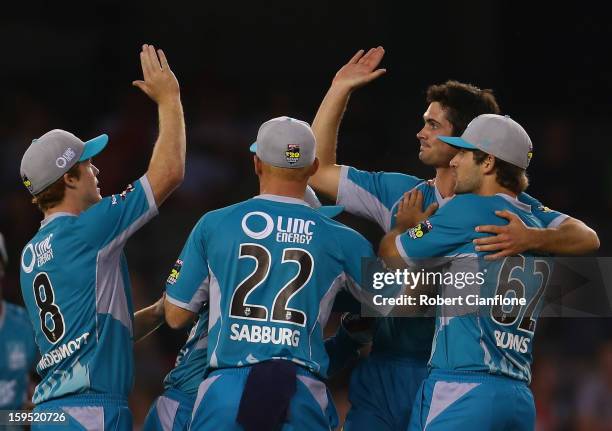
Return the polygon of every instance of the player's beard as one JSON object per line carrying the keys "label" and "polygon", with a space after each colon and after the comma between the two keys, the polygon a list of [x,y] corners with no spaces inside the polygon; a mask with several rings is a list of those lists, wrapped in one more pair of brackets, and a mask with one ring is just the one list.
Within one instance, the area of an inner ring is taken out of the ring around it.
{"label": "player's beard", "polygon": [[474,172],[469,175],[465,175],[461,176],[457,175],[455,187],[455,194],[474,193],[479,190],[482,184],[482,178],[478,175],[475,174],[478,172]]}

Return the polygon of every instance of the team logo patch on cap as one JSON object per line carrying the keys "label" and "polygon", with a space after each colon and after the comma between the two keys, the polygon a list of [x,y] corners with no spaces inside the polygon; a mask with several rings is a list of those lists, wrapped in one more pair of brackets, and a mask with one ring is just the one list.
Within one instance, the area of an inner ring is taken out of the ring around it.
{"label": "team logo patch on cap", "polygon": [[25,175],[21,177],[23,178],[22,179],[23,183],[27,189],[28,189],[31,193],[33,189],[31,181]]}
{"label": "team logo patch on cap", "polygon": [[56,159],[56,166],[61,169],[63,169],[73,160],[76,155],[76,153],[72,148],[68,147],[61,156]]}
{"label": "team logo patch on cap", "polygon": [[298,144],[287,144],[287,149],[285,153],[287,162],[292,165],[298,162],[300,158],[301,154],[300,153],[300,148]]}
{"label": "team logo patch on cap", "polygon": [[433,229],[433,227],[431,223],[427,220],[425,220],[425,221],[412,228],[411,228],[407,231],[409,235],[412,239],[418,239],[422,237]]}
{"label": "team logo patch on cap", "polygon": [[180,271],[181,271],[183,265],[183,261],[181,259],[177,259],[176,263],[175,263],[167,280],[167,284],[169,284],[174,285],[177,281],[180,275]]}

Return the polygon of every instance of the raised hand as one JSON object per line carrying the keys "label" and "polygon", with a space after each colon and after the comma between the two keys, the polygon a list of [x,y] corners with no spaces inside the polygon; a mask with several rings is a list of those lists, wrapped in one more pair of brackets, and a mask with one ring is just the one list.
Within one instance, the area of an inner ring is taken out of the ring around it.
{"label": "raised hand", "polygon": [[385,53],[383,46],[370,49],[365,55],[363,50],[359,50],[336,74],[332,82],[332,86],[341,86],[347,88],[351,91],[364,85],[378,78],[386,72],[385,68],[376,69],[380,63]]}
{"label": "raised hand", "polygon": [[423,211],[423,195],[421,191],[416,189],[405,193],[403,198],[398,204],[398,211],[396,217],[396,227],[399,231],[403,232],[410,228],[415,226],[420,222],[428,218],[435,213],[438,207],[438,203],[432,203]]}
{"label": "raised hand", "polygon": [[180,98],[180,91],[179,84],[169,65],[164,52],[160,49],[156,51],[154,45],[143,45],[140,57],[144,80],[135,80],[132,84],[140,89],[159,105],[169,101],[174,101]]}

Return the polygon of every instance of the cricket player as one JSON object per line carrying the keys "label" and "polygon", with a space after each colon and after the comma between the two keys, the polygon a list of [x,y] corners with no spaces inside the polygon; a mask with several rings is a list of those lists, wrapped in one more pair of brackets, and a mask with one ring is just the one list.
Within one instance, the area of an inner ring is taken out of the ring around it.
{"label": "cricket player", "polygon": [[8,255],[4,238],[0,232],[0,410],[15,410],[24,408],[28,402],[28,396],[29,374],[34,368],[38,353],[34,338],[34,333],[26,311],[23,307],[9,303],[2,299],[3,282],[8,261]]}
{"label": "cricket player", "polygon": [[189,305],[199,297],[209,302],[208,360],[210,372],[199,388],[190,429],[207,430],[258,430],[269,429],[330,430],[335,426],[336,414],[324,383],[329,363],[322,336],[336,294],[342,289],[347,289],[362,302],[372,304],[373,290],[360,284],[362,258],[374,257],[370,243],[356,232],[310,208],[303,199],[308,179],[318,167],[315,151],[315,139],[307,123],[287,117],[279,117],[264,123],[258,131],[254,167],[260,183],[260,195],[246,201],[205,214],[193,229],[177,262],[174,280],[169,280],[166,292],[166,319],[170,326],[179,326],[195,312]]}
{"label": "cricket player", "polygon": [[[406,231],[402,213],[404,204],[400,204],[396,226],[387,233],[381,242],[380,253],[384,257],[401,256],[409,268],[463,275],[460,285],[451,278],[439,285],[439,296],[450,299],[460,298],[466,302],[437,307],[436,328],[429,365],[431,372],[418,391],[409,430],[533,430],[535,426],[535,407],[530,388],[533,339],[545,289],[552,273],[552,260],[532,251],[494,261],[484,260],[484,252],[477,251],[474,239],[484,234],[475,231],[475,226],[495,223],[495,211],[511,211],[529,227],[540,228],[542,222],[531,212],[531,207],[516,198],[529,185],[525,173],[533,151],[530,137],[519,124],[507,116],[484,114],[474,119],[460,137],[437,137],[459,150],[449,164],[456,174],[455,197],[427,220]],[[524,299],[524,303],[475,303],[475,297],[494,299],[498,297]],[[473,281],[468,284],[464,275],[470,273]]]}
{"label": "cricket player", "polygon": [[[190,331],[186,342],[179,351],[174,367],[164,379],[164,393],[155,399],[146,417],[143,427],[143,431],[187,430],[191,422],[192,411],[199,385],[204,379],[207,367],[208,323],[208,305],[198,302],[189,304],[189,309],[198,315]],[[364,344],[360,337],[345,330],[345,325],[350,325],[350,317],[347,312],[342,318],[336,335],[326,340],[325,347],[331,360],[327,371],[330,375],[342,369],[349,360],[358,356],[358,351]],[[135,313],[134,320],[134,337],[136,341],[143,338],[156,329],[165,319],[162,297],[159,301]],[[332,218],[342,211],[342,206],[322,206],[312,189],[306,189],[305,201],[320,213]],[[180,263],[176,262],[167,280],[167,284],[175,284],[180,270]]]}
{"label": "cricket player", "polygon": [[[207,367],[208,321],[208,304],[199,304],[199,309],[197,315],[197,320],[193,325],[185,343],[178,353],[174,367],[166,376],[163,381],[164,393],[155,399],[145,419],[143,426],[143,431],[165,431],[169,430],[176,431],[185,431],[189,429],[193,407],[196,397],[199,384],[203,381]],[[164,321],[163,301],[158,301],[161,305],[161,320]],[[139,318],[143,310],[135,314],[135,321]],[[169,283],[173,278],[174,271],[169,277]],[[196,309],[196,304],[191,303],[191,307]]]}
{"label": "cricket player", "polygon": [[[133,313],[130,281],[123,249],[129,237],[158,213],[158,208],[183,180],[186,138],[179,86],[163,52],[150,45],[143,45],[140,57],[144,79],[132,83],[157,103],[159,116],[159,135],[154,147],[147,172],[121,193],[102,198],[98,186],[98,170],[91,160],[105,148],[108,139],[105,134],[84,142],[71,133],[55,129],[34,140],[24,154],[21,164],[21,177],[44,216],[39,230],[25,246],[21,256],[21,289],[42,357],[36,368],[42,379],[34,394],[35,412],[65,412],[64,429],[127,430],[132,428],[132,417],[127,404],[127,398],[133,383]],[[33,423],[33,429],[45,429],[50,423]]]}
{"label": "cricket player", "polygon": [[[336,164],[336,145],[339,126],[350,96],[354,90],[383,75],[386,69],[377,69],[385,50],[380,46],[366,52],[360,51],[337,72],[313,122],[313,130],[317,139],[317,155],[321,166],[309,183],[319,192],[335,200],[349,212],[377,223],[385,233],[394,227],[398,204],[406,192],[413,191],[405,204],[410,207],[413,226],[449,202],[454,195],[455,180],[449,162],[459,150],[438,139],[438,135],[460,135],[472,118],[485,113],[499,113],[499,108],[492,92],[454,81],[432,86],[427,91],[427,109],[423,117],[425,125],[416,135],[420,144],[419,159],[436,170],[435,179],[427,180],[400,173],[368,172]],[[418,388],[427,373],[426,363],[429,357],[434,328],[433,319],[401,318],[388,317],[376,321],[371,355],[354,370],[348,395],[352,406],[345,423],[345,430],[405,430],[410,418],[410,411]],[[582,254],[598,249],[599,241],[595,232],[578,220],[548,209],[527,194],[519,193],[519,200],[531,206],[533,213],[542,221],[543,229],[529,227],[513,212],[503,210],[497,213],[496,223],[478,227],[479,231],[497,234],[476,239],[478,250],[494,253],[486,258],[497,258],[517,254],[526,250],[536,250],[559,254]],[[508,220],[508,225],[496,226]]]}

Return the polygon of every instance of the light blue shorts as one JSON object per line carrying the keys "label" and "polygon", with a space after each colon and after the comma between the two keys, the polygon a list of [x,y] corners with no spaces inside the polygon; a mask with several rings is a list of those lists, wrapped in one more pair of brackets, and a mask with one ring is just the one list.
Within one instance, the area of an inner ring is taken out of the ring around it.
{"label": "light blue shorts", "polygon": [[157,397],[151,406],[145,420],[142,431],[187,431],[191,421],[192,411],[195,400],[195,395],[189,395],[177,389],[167,389],[161,396]]}
{"label": "light blue shorts", "polygon": [[[200,384],[196,401],[191,429],[201,431],[242,431],[243,427],[236,422],[237,415],[244,387],[251,369],[247,367],[221,369],[211,372],[205,380]],[[329,431],[335,429],[338,423],[335,407],[325,385],[321,380],[298,366],[296,391],[290,402],[287,419],[282,426],[281,431]]]}
{"label": "light blue shorts", "polygon": [[443,430],[466,431],[533,431],[535,426],[535,407],[532,393],[525,382],[506,377],[477,372],[467,372],[432,370],[429,377],[422,384],[413,411],[409,431],[439,431]]}
{"label": "light blue shorts", "polygon": [[352,372],[349,389],[349,398],[351,405],[344,426],[344,431],[405,431],[410,421],[411,411],[417,393],[422,382],[427,376],[427,360],[402,358],[373,352],[369,357],[362,360]]}
{"label": "light blue shorts", "polygon": [[33,412],[57,412],[66,414],[66,422],[57,426],[46,423],[32,424],[31,431],[39,431],[53,429],[75,431],[102,431],[106,430],[131,431],[133,427],[132,415],[130,411],[125,397],[106,394],[80,394],[66,396],[39,404],[34,408]]}

